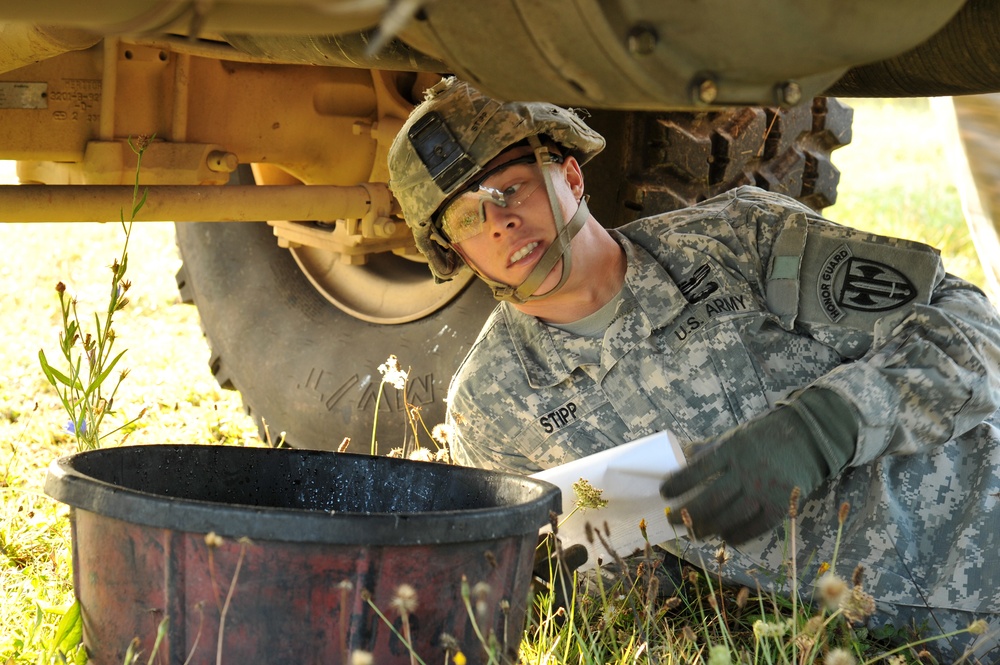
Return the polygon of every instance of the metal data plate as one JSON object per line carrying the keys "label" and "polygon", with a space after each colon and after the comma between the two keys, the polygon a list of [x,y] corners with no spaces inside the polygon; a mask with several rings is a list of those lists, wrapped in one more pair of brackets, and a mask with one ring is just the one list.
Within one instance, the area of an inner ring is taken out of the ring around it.
{"label": "metal data plate", "polygon": [[42,82],[0,82],[0,109],[42,109],[47,108],[47,93],[48,83]]}

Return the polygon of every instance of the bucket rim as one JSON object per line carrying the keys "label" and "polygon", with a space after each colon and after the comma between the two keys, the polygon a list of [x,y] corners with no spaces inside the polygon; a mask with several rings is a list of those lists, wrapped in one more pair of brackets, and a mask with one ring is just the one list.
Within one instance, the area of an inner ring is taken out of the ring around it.
{"label": "bucket rim", "polygon": [[471,476],[483,474],[521,485],[526,490],[527,500],[517,504],[478,508],[401,513],[327,512],[323,510],[217,502],[201,499],[165,495],[115,484],[89,475],[74,467],[74,461],[94,456],[131,455],[153,447],[181,453],[189,449],[224,451],[254,451],[255,455],[333,456],[363,458],[374,464],[441,465],[435,463],[331,451],[277,448],[249,448],[196,444],[132,445],[78,452],[57,458],[49,466],[44,489],[49,496],[76,509],[144,526],[196,533],[214,533],[224,537],[300,543],[320,543],[342,545],[411,545],[471,542],[534,534],[549,521],[550,513],[561,513],[561,492],[558,487],[545,481],[512,473],[450,465],[456,474]]}

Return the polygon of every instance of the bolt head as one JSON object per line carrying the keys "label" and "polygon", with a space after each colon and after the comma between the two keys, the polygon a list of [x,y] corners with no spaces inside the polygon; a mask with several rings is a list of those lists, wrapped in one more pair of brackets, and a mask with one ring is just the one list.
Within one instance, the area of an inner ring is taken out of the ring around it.
{"label": "bolt head", "polygon": [[693,93],[696,101],[705,104],[711,104],[718,98],[718,86],[715,80],[710,76],[701,76],[692,82]]}
{"label": "bolt head", "polygon": [[800,85],[794,81],[789,81],[779,85],[778,90],[778,94],[779,102],[792,106],[797,104],[802,101],[803,95]]}
{"label": "bolt head", "polygon": [[651,26],[643,24],[637,24],[630,29],[627,35],[627,46],[630,53],[635,56],[643,56],[650,55],[655,49],[658,43],[659,39],[657,31]]}

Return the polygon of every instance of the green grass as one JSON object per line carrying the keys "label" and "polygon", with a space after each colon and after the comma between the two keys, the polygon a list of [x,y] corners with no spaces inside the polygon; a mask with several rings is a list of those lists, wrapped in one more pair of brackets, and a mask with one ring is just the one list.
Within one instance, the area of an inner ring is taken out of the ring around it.
{"label": "green grass", "polygon": [[[73,437],[65,428],[67,417],[37,364],[39,348],[56,353],[60,318],[55,284],[62,280],[79,299],[84,312],[105,304],[108,267],[120,252],[121,230],[117,224],[2,224],[0,242],[8,250],[0,269],[0,322],[3,342],[0,372],[0,664],[13,665],[48,662],[59,622],[72,603],[68,509],[44,496],[42,487],[48,462],[75,449]],[[118,392],[118,412],[131,415],[147,409],[129,439],[129,443],[218,443],[259,446],[254,425],[242,414],[238,395],[220,390],[208,370],[209,351],[200,333],[196,310],[179,302],[172,277],[179,266],[170,223],[136,224],[130,244],[131,302],[114,324],[121,349],[128,349],[121,363],[132,371]],[[949,270],[982,286],[984,277],[963,222],[958,197],[944,160],[943,135],[925,100],[893,101],[853,100],[856,111],[853,144],[833,154],[842,175],[838,204],[824,212],[836,221],[881,233],[917,239],[941,247]],[[603,601],[580,603],[586,620],[571,622],[544,611],[535,638],[523,645],[523,659],[532,663],[704,662],[708,657],[707,645],[758,644],[752,662],[783,662],[776,647],[765,640],[754,642],[753,619],[772,612],[769,599],[750,600],[744,608],[735,607],[736,598],[722,598],[725,617],[707,603],[709,577],[694,577],[688,600],[679,607],[643,606],[644,587],[607,589]]]}

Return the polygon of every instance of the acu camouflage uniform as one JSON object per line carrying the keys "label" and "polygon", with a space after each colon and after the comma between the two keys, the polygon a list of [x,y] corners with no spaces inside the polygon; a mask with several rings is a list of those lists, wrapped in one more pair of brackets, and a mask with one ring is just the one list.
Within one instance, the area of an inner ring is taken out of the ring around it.
{"label": "acu camouflage uniform", "polygon": [[[835,566],[847,578],[858,564],[864,565],[864,587],[880,605],[876,623],[887,620],[898,626],[929,623],[929,635],[967,626],[973,618],[994,619],[1000,612],[1000,436],[991,423],[1000,402],[1000,327],[997,314],[978,288],[945,273],[936,252],[919,244],[870,235],[830,223],[793,200],[744,187],[691,208],[635,222],[611,232],[625,250],[628,264],[621,301],[603,337],[585,338],[554,328],[501,302],[454,378],[450,393],[449,420],[456,430],[455,458],[466,465],[530,473],[662,430],[674,431],[690,459],[704,439],[717,436],[781,403],[797,390],[810,385],[832,389],[859,413],[859,438],[855,456],[842,475],[822,485],[800,508],[797,547],[801,581],[816,580],[816,566],[833,556],[840,504],[850,504]],[[733,549],[725,570],[733,581],[755,588],[758,580],[768,586],[786,574],[787,541],[781,528]],[[698,566],[712,560],[718,542],[692,543],[680,539],[667,547]]]}

